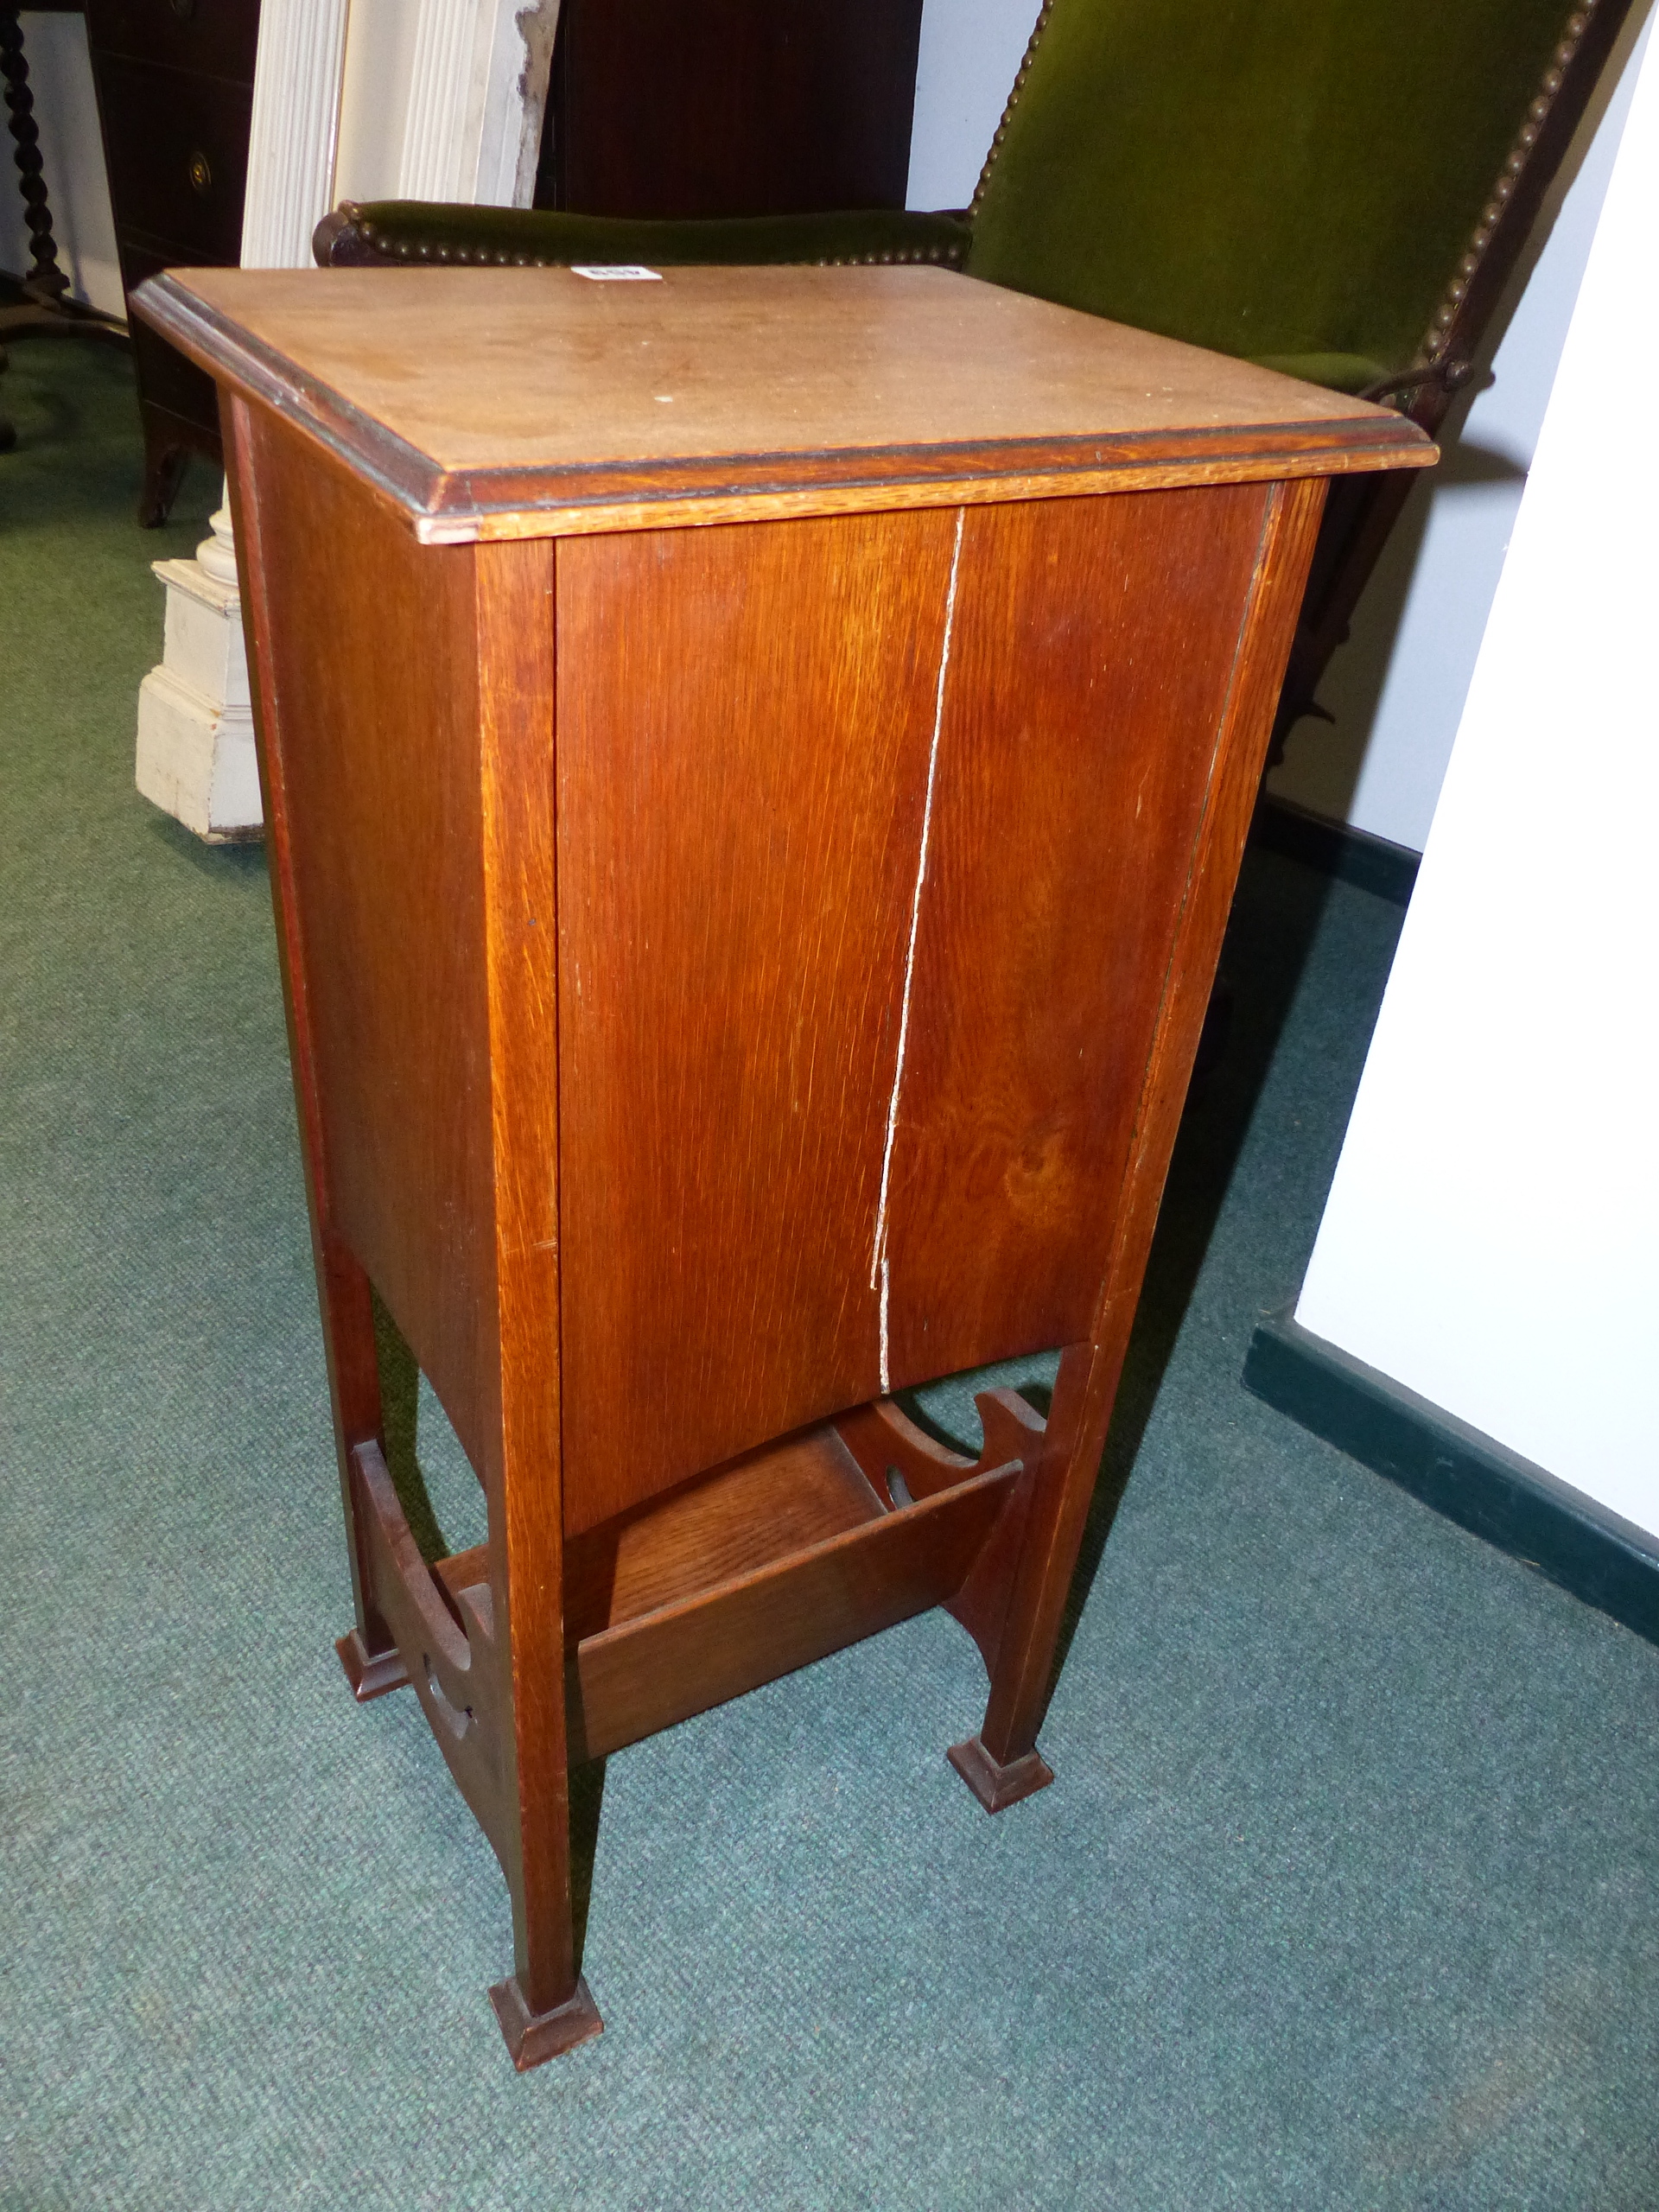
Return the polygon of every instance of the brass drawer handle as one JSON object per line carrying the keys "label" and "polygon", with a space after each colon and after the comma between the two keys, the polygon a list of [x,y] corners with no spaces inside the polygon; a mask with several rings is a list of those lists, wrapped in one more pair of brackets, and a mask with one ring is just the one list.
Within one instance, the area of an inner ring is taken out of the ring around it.
{"label": "brass drawer handle", "polygon": [[188,165],[188,173],[191,188],[198,195],[205,197],[211,190],[213,181],[211,168],[206,155],[199,150],[190,156]]}

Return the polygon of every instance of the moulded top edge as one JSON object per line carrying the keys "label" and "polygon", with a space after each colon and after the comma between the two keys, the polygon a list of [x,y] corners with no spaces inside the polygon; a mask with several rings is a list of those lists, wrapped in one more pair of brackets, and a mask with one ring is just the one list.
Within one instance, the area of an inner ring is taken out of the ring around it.
{"label": "moulded top edge", "polygon": [[408,510],[429,541],[530,532],[537,513],[591,517],[702,501],[758,505],[936,501],[949,485],[1027,483],[1128,474],[1171,483],[1426,465],[1436,456],[1423,432],[1395,413],[1229,359],[935,269],[671,269],[657,284],[588,284],[566,270],[200,270],[166,273],[139,289],[137,310],[209,372],[292,421]]}

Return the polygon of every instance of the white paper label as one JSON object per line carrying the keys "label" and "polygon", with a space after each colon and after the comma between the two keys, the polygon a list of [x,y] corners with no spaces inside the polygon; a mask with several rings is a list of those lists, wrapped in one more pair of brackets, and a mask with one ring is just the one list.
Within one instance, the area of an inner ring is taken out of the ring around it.
{"label": "white paper label", "polygon": [[570,273],[592,281],[610,282],[662,281],[660,272],[639,264],[571,264]]}

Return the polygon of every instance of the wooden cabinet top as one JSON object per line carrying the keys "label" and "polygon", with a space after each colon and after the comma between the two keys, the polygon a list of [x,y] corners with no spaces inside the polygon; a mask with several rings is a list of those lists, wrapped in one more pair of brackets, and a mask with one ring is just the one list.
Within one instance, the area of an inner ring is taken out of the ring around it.
{"label": "wooden cabinet top", "polygon": [[656,281],[596,280],[564,269],[171,271],[141,289],[137,311],[219,379],[271,406],[379,486],[429,543],[588,533],[621,528],[1311,475],[1428,464],[1435,452],[1421,432],[1397,414],[1228,359],[937,269],[774,267],[667,268]]}

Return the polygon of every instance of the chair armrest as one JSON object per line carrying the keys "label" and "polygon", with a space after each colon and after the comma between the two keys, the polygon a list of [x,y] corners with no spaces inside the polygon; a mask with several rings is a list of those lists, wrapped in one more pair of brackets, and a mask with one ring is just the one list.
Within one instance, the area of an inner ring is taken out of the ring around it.
{"label": "chair armrest", "polygon": [[958,215],[875,210],[794,215],[677,220],[624,218],[404,200],[345,204],[319,223],[312,243],[321,266],[447,264],[493,266],[558,266],[578,263],[639,263],[649,265],[798,264],[961,265],[971,238],[969,225]]}

